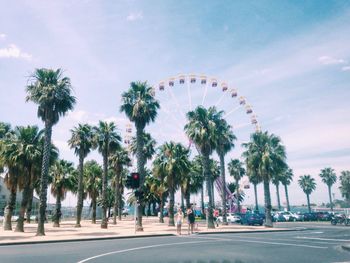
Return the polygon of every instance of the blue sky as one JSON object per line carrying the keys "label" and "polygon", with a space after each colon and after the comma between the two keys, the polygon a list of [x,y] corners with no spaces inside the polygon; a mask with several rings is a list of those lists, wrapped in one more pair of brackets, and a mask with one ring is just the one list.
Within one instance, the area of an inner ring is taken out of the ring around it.
{"label": "blue sky", "polygon": [[[316,192],[311,195],[311,200],[318,203],[327,201],[327,189],[318,176],[320,169],[330,165],[338,172],[350,169],[350,119],[349,114],[350,84],[350,1],[139,1],[135,0],[113,1],[0,1],[0,120],[9,122],[13,125],[42,124],[36,117],[36,106],[25,102],[25,87],[29,75],[38,67],[63,68],[72,81],[78,102],[74,110],[55,127],[53,137],[62,157],[76,162],[76,158],[66,143],[71,128],[81,122],[96,123],[99,119],[115,121],[123,134],[126,122],[124,116],[119,113],[120,94],[129,87],[131,81],[146,80],[152,85],[182,73],[196,73],[216,77],[238,90],[239,96],[245,96],[257,115],[262,128],[280,136],[287,148],[288,162],[295,172],[295,182],[291,185],[292,203],[298,204],[305,203],[305,197],[296,183],[298,176],[308,173],[315,177],[318,184]],[[183,113],[190,109],[187,86],[176,85],[172,90],[156,94],[162,106],[157,122],[148,128],[160,143],[166,140],[178,140],[188,144],[180,128],[185,121]],[[218,103],[218,109],[233,113],[228,116],[238,138],[236,149],[228,155],[227,159],[239,157],[242,150],[240,144],[249,139],[249,134],[255,129],[249,124],[249,118],[237,102],[217,89],[209,88],[203,105],[208,106]],[[200,85],[191,85],[191,106],[201,104],[205,89]],[[253,192],[247,190],[247,203],[253,203]],[[337,184],[334,190],[336,199],[340,197]],[[92,153],[88,158],[99,158],[97,153]],[[262,189],[258,191],[262,203]]]}

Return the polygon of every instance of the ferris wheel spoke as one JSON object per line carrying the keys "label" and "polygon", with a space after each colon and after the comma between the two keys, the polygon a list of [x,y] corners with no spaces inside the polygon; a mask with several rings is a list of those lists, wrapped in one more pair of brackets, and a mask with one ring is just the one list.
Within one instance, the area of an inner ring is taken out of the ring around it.
{"label": "ferris wheel spoke", "polygon": [[224,118],[227,118],[228,117],[239,109],[241,106],[238,106],[236,107],[224,115]]}
{"label": "ferris wheel spoke", "polygon": [[186,115],[183,111],[181,107],[177,98],[174,93],[171,89],[167,89],[171,96],[174,100],[175,104],[176,104],[178,109],[185,118],[186,116]]}
{"label": "ferris wheel spoke", "polygon": [[190,87],[190,83],[191,82],[187,81],[187,90],[189,103],[189,107],[192,112],[192,101]]}
{"label": "ferris wheel spoke", "polygon": [[204,107],[204,101],[205,101],[208,89],[208,82],[206,82],[205,89],[202,99],[202,104]]}
{"label": "ferris wheel spoke", "polygon": [[216,108],[218,105],[219,105],[225,96],[225,95],[228,96],[224,93],[223,93],[215,104],[214,104]]}

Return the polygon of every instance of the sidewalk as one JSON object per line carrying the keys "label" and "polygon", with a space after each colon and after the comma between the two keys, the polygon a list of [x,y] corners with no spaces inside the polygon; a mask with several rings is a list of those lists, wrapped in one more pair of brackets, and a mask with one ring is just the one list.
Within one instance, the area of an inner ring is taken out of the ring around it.
{"label": "sidewalk", "polygon": [[[154,217],[143,217],[143,232],[134,232],[134,223],[131,218],[123,218],[122,221],[117,221],[117,225],[113,225],[111,219],[108,225],[108,229],[100,229],[100,221],[95,224],[91,224],[91,221],[85,220],[81,222],[82,228],[74,228],[75,221],[65,221],[61,222],[61,226],[58,228],[53,227],[51,222],[45,224],[45,236],[35,236],[37,227],[37,223],[25,224],[25,232],[21,233],[12,231],[5,231],[1,227],[0,234],[0,245],[19,244],[49,242],[78,241],[86,240],[109,239],[132,237],[163,236],[176,235],[176,228],[167,226],[168,218],[165,218],[165,224],[158,223],[158,218]],[[205,222],[199,222],[195,231],[199,234],[211,233],[236,232],[276,231],[287,230],[287,229],[266,228],[263,226],[243,226],[238,224],[234,224],[226,226],[220,226],[214,229],[207,229]],[[182,229],[182,234],[187,236],[187,225],[185,224]],[[13,222],[12,228],[15,229],[16,223]]]}

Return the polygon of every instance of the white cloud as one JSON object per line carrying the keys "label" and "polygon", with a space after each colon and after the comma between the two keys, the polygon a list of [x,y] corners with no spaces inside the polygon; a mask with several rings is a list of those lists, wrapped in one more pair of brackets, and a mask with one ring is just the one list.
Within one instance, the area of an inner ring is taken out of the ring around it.
{"label": "white cloud", "polygon": [[350,71],[350,66],[344,66],[344,68],[343,66],[341,70],[344,71]]}
{"label": "white cloud", "polygon": [[332,65],[343,64],[347,64],[347,61],[343,59],[331,57],[329,56],[322,56],[318,58],[319,62],[324,65]]}
{"label": "white cloud", "polygon": [[10,58],[23,59],[30,60],[32,57],[33,56],[29,54],[21,51],[21,49],[16,46],[17,45],[11,44],[7,47],[3,48],[0,49],[0,58]]}
{"label": "white cloud", "polygon": [[0,33],[0,39],[6,39],[7,35],[3,33]]}
{"label": "white cloud", "polygon": [[128,20],[126,21],[131,21],[142,20],[143,18],[143,13],[141,12],[134,12],[133,14],[133,12],[129,14],[126,19]]}

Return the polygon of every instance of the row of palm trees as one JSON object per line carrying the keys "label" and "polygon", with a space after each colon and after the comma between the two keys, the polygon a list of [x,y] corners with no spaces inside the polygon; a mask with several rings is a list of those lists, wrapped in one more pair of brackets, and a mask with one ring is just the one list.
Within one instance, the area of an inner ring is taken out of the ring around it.
{"label": "row of palm trees", "polygon": [[[116,131],[116,124],[100,121],[98,126],[94,127],[87,124],[80,124],[71,130],[72,135],[68,143],[78,157],[79,164],[73,180],[69,175],[70,163],[61,163],[61,168],[52,165],[58,152],[51,142],[53,126],[69,111],[73,109],[77,99],[72,94],[71,80],[63,75],[61,69],[55,70],[42,68],[35,70],[28,83],[26,100],[31,101],[38,105],[38,116],[44,123],[44,128],[36,155],[32,154],[30,158],[9,154],[12,146],[10,137],[17,131],[9,132],[10,128],[5,125],[0,129],[1,141],[1,166],[7,169],[8,180],[14,180],[12,185],[23,185],[23,189],[31,195],[34,183],[39,191],[40,202],[37,235],[45,235],[44,227],[49,179],[53,177],[51,189],[58,199],[56,203],[56,224],[59,224],[60,212],[60,201],[64,198],[65,188],[59,185],[63,178],[52,175],[64,167],[66,178],[72,181],[65,185],[74,184],[78,198],[76,227],[80,227],[83,203],[87,192],[95,207],[98,195],[102,209],[102,228],[108,228],[107,210],[110,205],[109,198],[112,185],[109,174],[112,169],[114,201],[114,220],[116,224],[116,215],[120,212],[123,187],[123,177],[130,162],[128,151],[121,147],[121,138]],[[211,107],[207,109],[201,106],[187,113],[187,123],[183,129],[199,155],[191,161],[189,148],[175,142],[166,142],[156,150],[155,141],[145,130],[147,125],[155,121],[160,106],[154,95],[154,90],[144,82],[132,82],[129,90],[123,93],[120,109],[135,126],[136,132],[131,149],[137,160],[137,168],[141,181],[138,193],[142,193],[138,211],[137,230],[142,232],[142,217],[145,205],[157,201],[161,210],[167,195],[169,195],[170,213],[169,225],[173,225],[174,194],[177,189],[181,189],[182,198],[189,204],[190,194],[200,191],[204,195],[202,186],[205,181],[209,199],[207,213],[208,228],[214,228],[213,214],[214,200],[214,179],[220,176],[222,183],[226,185],[225,172],[225,156],[234,146],[235,137],[230,126],[223,117],[223,112]],[[236,198],[240,210],[238,185],[242,175],[247,174],[254,186],[255,192],[257,184],[262,182],[264,186],[266,225],[272,227],[270,184],[271,180],[278,189],[280,181],[284,186],[287,194],[287,187],[292,179],[293,174],[286,164],[286,153],[279,137],[269,133],[260,131],[252,134],[249,142],[244,144],[243,158],[246,169],[243,168],[243,163],[238,160],[231,161],[228,166],[229,173],[234,176],[236,184]],[[84,160],[93,149],[97,149],[103,157],[102,176],[99,180],[97,171],[85,171]],[[224,223],[226,223],[226,193],[221,193]],[[151,170],[146,169],[146,163],[156,153]],[[221,160],[219,166],[211,157],[215,151]],[[26,177],[23,183],[19,184],[15,181]],[[93,186],[100,180],[101,189]],[[24,215],[26,203],[20,213]],[[28,176],[12,176],[26,173]],[[88,179],[84,179],[84,174],[89,174]],[[10,202],[13,206],[13,196]],[[36,176],[37,180],[32,179]]]}

